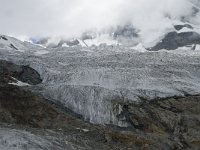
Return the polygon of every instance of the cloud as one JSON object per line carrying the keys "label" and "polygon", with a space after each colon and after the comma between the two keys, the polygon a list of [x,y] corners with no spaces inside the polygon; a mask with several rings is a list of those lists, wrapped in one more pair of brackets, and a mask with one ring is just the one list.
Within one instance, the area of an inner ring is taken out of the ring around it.
{"label": "cloud", "polygon": [[[0,33],[5,34],[10,34],[16,36],[25,36],[29,37],[34,36],[40,36],[69,37],[77,36],[87,30],[94,30],[99,31],[120,25],[131,23],[139,30],[141,36],[144,41],[146,36],[150,38],[158,35],[166,30],[171,28],[172,26],[169,18],[174,19],[179,19],[191,15],[193,4],[199,4],[198,0],[47,0],[0,0],[0,18],[1,24]],[[199,15],[189,20],[199,25]]]}

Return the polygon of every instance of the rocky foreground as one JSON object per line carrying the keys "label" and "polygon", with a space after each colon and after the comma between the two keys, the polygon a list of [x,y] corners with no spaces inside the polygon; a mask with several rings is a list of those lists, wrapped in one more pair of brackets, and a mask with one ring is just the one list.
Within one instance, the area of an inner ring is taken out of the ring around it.
{"label": "rocky foreground", "polygon": [[44,98],[39,94],[32,92],[31,87],[41,82],[40,76],[35,70],[27,66],[19,66],[9,62],[1,60],[0,63],[0,143],[0,149],[5,150],[20,150],[33,149],[42,150],[47,149],[52,150],[56,149],[61,150],[79,149],[92,150],[97,149],[101,150],[105,149],[134,149],[138,150],[143,149],[161,149],[165,150],[176,149],[200,149],[200,96],[187,95],[183,97],[174,97],[163,99],[157,99],[150,101],[143,98],[138,102],[123,102],[115,100],[113,104],[113,111],[120,112],[116,117],[123,121],[129,122],[130,126],[126,128],[121,128],[109,125],[104,126],[91,124],[82,120],[81,117],[62,107],[58,104],[52,102]]}

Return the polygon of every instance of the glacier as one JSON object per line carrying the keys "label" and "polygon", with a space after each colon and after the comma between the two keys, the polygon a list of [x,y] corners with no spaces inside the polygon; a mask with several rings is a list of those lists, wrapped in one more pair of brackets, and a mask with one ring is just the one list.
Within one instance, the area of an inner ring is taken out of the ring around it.
{"label": "glacier", "polygon": [[[160,51],[150,51],[140,50],[141,46],[132,47],[132,48],[119,45],[105,45],[86,47],[76,46],[72,47],[46,48],[42,47],[26,42],[22,42],[14,38],[6,36],[9,41],[4,41],[0,38],[0,59],[8,60],[20,65],[27,65],[33,68],[39,72],[43,80],[43,82],[35,87],[41,90],[38,91],[47,98],[54,101],[62,104],[76,113],[82,115],[85,120],[97,124],[110,124],[125,127],[129,126],[129,123],[123,118],[118,117],[122,110],[122,104],[134,102],[144,99],[150,100],[158,98],[162,98],[176,96],[183,96],[187,94],[195,95],[200,93],[200,49],[192,50],[186,47],[179,48],[173,51],[162,50]],[[17,49],[10,47],[10,43],[15,43],[12,45],[16,45]]]}

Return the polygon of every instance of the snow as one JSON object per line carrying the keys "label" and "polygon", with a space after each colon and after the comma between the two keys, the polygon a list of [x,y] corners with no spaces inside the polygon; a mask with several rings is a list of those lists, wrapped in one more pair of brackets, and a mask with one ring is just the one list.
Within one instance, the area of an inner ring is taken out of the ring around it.
{"label": "snow", "polygon": [[89,132],[89,130],[87,129],[83,129],[77,128],[75,129],[80,130],[84,132]]}
{"label": "snow", "polygon": [[34,54],[37,56],[43,55],[49,53],[49,51],[45,50],[39,50],[41,51],[36,51]]}
{"label": "snow", "polygon": [[192,32],[195,30],[185,27],[180,30],[176,32],[178,33],[191,32]]}
{"label": "snow", "polygon": [[[0,39],[0,48],[3,49],[12,50],[16,51],[25,52],[23,51],[27,48],[22,44],[24,43],[20,41],[15,38],[3,35],[3,37],[4,37],[8,40],[5,40],[1,38]],[[12,48],[11,45],[12,44],[15,48]],[[16,48],[18,49],[15,49]]]}
{"label": "snow", "polygon": [[89,132],[89,130],[87,129],[83,129],[82,128],[83,132]]}
{"label": "snow", "polygon": [[61,47],[70,47],[65,43],[61,45],[63,46]]}
{"label": "snow", "polygon": [[84,47],[88,47],[88,45],[82,40],[78,40],[81,46]]}
{"label": "snow", "polygon": [[12,77],[11,77],[14,81],[15,82],[10,82],[9,84],[18,86],[22,87],[23,86],[30,86],[30,84],[23,82],[20,81]]}
{"label": "snow", "polygon": [[140,43],[138,45],[134,47],[131,47],[129,48],[137,51],[140,52],[146,52],[147,51],[143,45],[144,44]]}
{"label": "snow", "polygon": [[195,50],[200,51],[200,45],[196,45],[196,46]]}
{"label": "snow", "polygon": [[43,45],[39,44],[33,44],[36,46],[42,47],[43,48],[47,48]]}

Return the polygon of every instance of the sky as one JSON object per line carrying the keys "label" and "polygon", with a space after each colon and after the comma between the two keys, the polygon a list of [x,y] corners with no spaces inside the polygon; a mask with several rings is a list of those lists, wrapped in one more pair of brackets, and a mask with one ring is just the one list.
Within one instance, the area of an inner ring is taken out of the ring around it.
{"label": "sky", "polygon": [[[193,13],[192,8],[194,3],[199,4],[199,0],[0,0],[0,21],[1,25],[0,30],[0,34],[12,35],[19,37],[42,37],[49,36],[70,38],[71,37],[75,37],[81,35],[83,32],[92,30],[98,32],[107,30],[112,27],[116,27],[120,25],[131,24],[136,28],[137,28],[141,37],[149,37],[156,36],[172,27],[170,20],[180,20],[180,18],[189,16]],[[188,20],[198,25],[200,24],[200,15],[198,14]]]}

